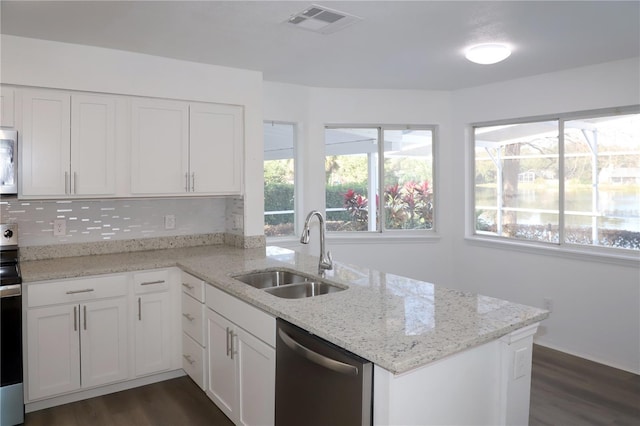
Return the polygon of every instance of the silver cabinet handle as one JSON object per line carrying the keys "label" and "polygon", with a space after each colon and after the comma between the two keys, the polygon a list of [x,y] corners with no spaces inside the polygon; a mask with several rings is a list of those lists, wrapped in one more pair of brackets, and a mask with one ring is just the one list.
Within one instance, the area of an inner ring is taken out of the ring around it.
{"label": "silver cabinet handle", "polygon": [[84,316],[84,329],[86,332],[87,328],[87,309],[86,305],[83,306]]}
{"label": "silver cabinet handle", "polygon": [[182,286],[186,287],[188,290],[192,290],[196,287],[187,283],[182,283]]}
{"label": "silver cabinet handle", "polygon": [[191,174],[191,192],[195,192],[195,172]]}
{"label": "silver cabinet handle", "polygon": [[69,194],[69,173],[65,171],[64,177],[65,187],[65,194]]}
{"label": "silver cabinet handle", "polygon": [[234,334],[233,330],[230,330],[230,357],[233,361],[234,357]]}
{"label": "silver cabinet handle", "polygon": [[183,313],[185,314],[182,314],[185,318],[191,322],[196,318],[187,313]]}
{"label": "silver cabinet handle", "polygon": [[230,352],[230,345],[229,340],[230,332],[229,327],[226,327],[226,355],[229,356]]}
{"label": "silver cabinet handle", "polygon": [[157,284],[161,284],[165,283],[165,280],[156,280],[154,281],[143,282],[139,284],[142,286],[153,285]]}
{"label": "silver cabinet handle", "polygon": [[75,171],[73,174],[73,185],[71,193],[76,194],[78,193],[77,188],[77,174]]}
{"label": "silver cabinet handle", "polygon": [[142,318],[141,317],[141,297],[139,297],[138,300],[138,319],[140,322]]}
{"label": "silver cabinet handle", "polygon": [[358,368],[354,366],[332,359],[313,351],[297,342],[281,329],[278,329],[278,335],[281,339],[290,349],[314,363],[323,367],[342,374],[357,376],[358,374]]}
{"label": "silver cabinet handle", "polygon": [[191,365],[193,365],[195,362],[196,361],[192,359],[190,355],[184,354],[183,353],[183,358]]}
{"label": "silver cabinet handle", "polygon": [[77,306],[74,306],[74,331],[77,331]]}
{"label": "silver cabinet handle", "polygon": [[75,290],[67,291],[66,294],[68,295],[82,293],[92,292],[95,290],[92,288],[86,288],[88,289]]}
{"label": "silver cabinet handle", "polygon": [[189,174],[187,173],[185,173],[185,181],[186,179],[185,188],[185,192],[189,192]]}

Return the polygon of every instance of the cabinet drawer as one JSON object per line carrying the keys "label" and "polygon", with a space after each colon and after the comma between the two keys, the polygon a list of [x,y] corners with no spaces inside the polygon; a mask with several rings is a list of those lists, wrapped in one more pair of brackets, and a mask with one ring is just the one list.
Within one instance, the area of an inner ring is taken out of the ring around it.
{"label": "cabinet drawer", "polygon": [[182,273],[182,289],[183,291],[201,302],[205,302],[205,283],[201,280],[191,275],[186,273]]}
{"label": "cabinet drawer", "polygon": [[104,276],[97,276],[60,281],[52,281],[29,284],[27,286],[28,307],[33,307],[75,302],[119,296],[123,296],[127,294],[127,279],[126,275],[108,275]]}
{"label": "cabinet drawer", "polygon": [[210,308],[246,330],[272,347],[275,347],[275,340],[276,324],[275,317],[237,298],[226,293],[211,285],[206,285],[206,306]]}
{"label": "cabinet drawer", "polygon": [[206,378],[206,374],[204,362],[205,358],[205,349],[201,346],[185,333],[182,333],[182,345],[183,349],[182,358],[182,363],[184,371],[190,376],[201,389],[206,390],[205,382]]}
{"label": "cabinet drawer", "polygon": [[165,291],[169,289],[169,270],[157,270],[155,271],[151,271],[135,273],[133,277],[134,283],[135,293],[138,294]]}
{"label": "cabinet drawer", "polygon": [[203,323],[204,313],[204,304],[196,300],[184,293],[182,293],[182,329],[202,346],[205,346],[204,321]]}

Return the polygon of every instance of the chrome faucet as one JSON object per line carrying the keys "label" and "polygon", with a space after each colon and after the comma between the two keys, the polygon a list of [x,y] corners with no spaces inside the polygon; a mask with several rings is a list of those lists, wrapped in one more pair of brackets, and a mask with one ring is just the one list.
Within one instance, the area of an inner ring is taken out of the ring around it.
{"label": "chrome faucet", "polygon": [[320,276],[324,276],[325,271],[333,268],[331,253],[327,251],[325,255],[325,223],[324,218],[320,212],[316,210],[312,210],[307,216],[305,220],[304,226],[300,240],[301,244],[308,244],[310,239],[310,231],[309,224],[312,217],[317,216],[319,221],[320,233],[320,256],[318,268],[318,273]]}

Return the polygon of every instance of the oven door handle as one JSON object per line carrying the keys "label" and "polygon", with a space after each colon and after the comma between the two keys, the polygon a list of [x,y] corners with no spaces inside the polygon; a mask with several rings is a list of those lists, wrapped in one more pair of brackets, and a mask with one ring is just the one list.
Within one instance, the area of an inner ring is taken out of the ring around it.
{"label": "oven door handle", "polygon": [[21,285],[19,284],[13,284],[15,285],[10,285],[0,286],[0,298],[11,297],[16,297],[21,295]]}

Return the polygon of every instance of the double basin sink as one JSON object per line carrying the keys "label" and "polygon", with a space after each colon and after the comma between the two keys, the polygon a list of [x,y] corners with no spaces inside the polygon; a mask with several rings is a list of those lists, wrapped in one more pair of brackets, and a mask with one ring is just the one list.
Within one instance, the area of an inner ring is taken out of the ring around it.
{"label": "double basin sink", "polygon": [[278,297],[290,299],[297,299],[311,297],[341,291],[345,289],[329,283],[316,276],[305,275],[287,270],[279,269],[271,269],[241,274],[232,277],[233,278]]}

